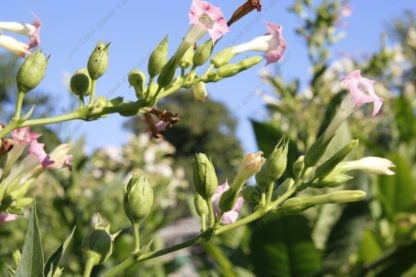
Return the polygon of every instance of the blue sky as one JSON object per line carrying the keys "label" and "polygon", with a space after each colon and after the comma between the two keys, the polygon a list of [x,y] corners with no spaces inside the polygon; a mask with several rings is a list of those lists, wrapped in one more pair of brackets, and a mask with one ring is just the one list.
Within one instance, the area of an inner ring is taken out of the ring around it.
{"label": "blue sky", "polygon": [[[34,1],[4,1],[0,11],[1,21],[32,21],[31,11],[35,12],[43,21],[41,49],[46,53],[51,54],[47,74],[39,88],[51,95],[63,113],[68,108],[71,95],[65,88],[62,81],[65,72],[71,73],[80,68],[85,67],[90,53],[98,40],[111,41],[109,70],[97,83],[97,94],[109,97],[123,96],[127,101],[135,98],[133,90],[129,89],[126,80],[127,72],[136,67],[145,71],[147,67],[147,59],[152,49],[165,35],[169,34],[170,52],[172,53],[189,27],[187,14],[192,0],[172,1],[161,0],[145,1],[122,0],[106,1],[56,1],[52,0]],[[263,0],[264,11],[260,14],[253,13],[233,25],[230,32],[218,44],[216,50],[251,39],[266,32],[263,21],[275,22],[284,26],[284,35],[288,45],[286,59],[279,68],[285,78],[290,79],[299,77],[303,79],[309,75],[309,69],[303,40],[294,34],[294,30],[300,23],[296,17],[286,10],[292,1],[270,0]],[[354,55],[370,53],[379,48],[380,34],[391,18],[400,16],[405,8],[416,10],[416,0],[351,0],[353,15],[345,20],[348,25],[346,38],[333,47],[334,59],[338,53],[350,53]],[[269,87],[260,81],[258,74],[264,63],[254,68],[242,73],[236,77],[208,85],[209,96],[226,104],[239,121],[238,135],[242,141],[246,151],[253,151],[257,148],[248,118],[265,119],[267,115],[260,98],[254,94],[256,90],[271,91]],[[68,122],[61,125],[62,137],[78,137],[85,133],[89,149],[107,145],[120,145],[127,140],[128,134],[122,127],[122,123],[125,119],[113,114],[105,119],[92,122]],[[213,4],[221,7],[225,16],[229,17],[235,9],[244,0],[230,0],[226,1],[212,0]]]}

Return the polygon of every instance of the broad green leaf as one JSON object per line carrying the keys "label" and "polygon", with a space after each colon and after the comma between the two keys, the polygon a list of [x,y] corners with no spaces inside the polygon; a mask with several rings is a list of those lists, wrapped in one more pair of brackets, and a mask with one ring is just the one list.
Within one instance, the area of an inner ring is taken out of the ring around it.
{"label": "broad green leaf", "polygon": [[44,275],[47,276],[53,276],[59,265],[60,261],[65,254],[68,247],[68,246],[72,240],[75,231],[75,227],[74,226],[71,233],[55,252],[50,256],[45,265],[44,270]]}
{"label": "broad green leaf", "polygon": [[394,100],[393,105],[395,116],[395,120],[397,127],[399,131],[399,135],[400,141],[408,142],[415,138],[416,132],[416,128],[415,117],[413,109],[411,105],[410,101],[407,100],[405,96],[401,95]]}
{"label": "broad green leaf", "polygon": [[254,265],[254,271],[257,276],[312,276],[319,275],[321,268],[321,258],[311,239],[311,231],[308,220],[303,215],[291,215],[289,216],[277,216],[261,220],[252,226],[253,231],[250,245],[251,251],[251,258]]}
{"label": "broad green leaf", "polygon": [[412,174],[412,167],[408,160],[397,153],[396,153],[388,157],[396,166],[394,169],[396,175],[390,176],[379,176],[378,192],[379,191],[378,196],[390,219],[394,220],[394,215],[400,212],[412,212],[416,211],[416,181]]}
{"label": "broad green leaf", "polygon": [[375,236],[373,232],[368,229],[367,229],[364,234],[363,238],[361,242],[359,253],[360,259],[364,264],[367,264],[372,262],[378,258],[382,254],[383,250],[380,244]]}
{"label": "broad green leaf", "polygon": [[43,276],[44,257],[42,247],[40,234],[38,225],[36,207],[36,203],[37,202],[33,201],[32,209],[30,214],[28,228],[25,239],[23,247],[22,254],[21,258],[16,270],[16,277],[27,277],[29,276],[34,277]]}
{"label": "broad green leaf", "polygon": [[348,271],[349,269],[348,265],[350,258],[358,253],[359,249],[359,244],[361,241],[367,225],[368,217],[368,207],[366,202],[358,202],[356,203],[348,204],[343,211],[342,215],[332,229],[327,241],[324,257],[324,265],[325,269],[332,273],[338,272],[342,268],[343,271]]}

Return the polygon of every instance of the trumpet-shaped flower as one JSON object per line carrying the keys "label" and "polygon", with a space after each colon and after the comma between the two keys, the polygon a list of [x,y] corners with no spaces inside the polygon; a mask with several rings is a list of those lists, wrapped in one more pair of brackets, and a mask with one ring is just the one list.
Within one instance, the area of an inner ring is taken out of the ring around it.
{"label": "trumpet-shaped flower", "polygon": [[[237,219],[240,211],[244,203],[244,201],[243,197],[239,197],[231,210],[224,213],[223,214],[220,221],[223,224],[229,224],[234,223]],[[227,181],[225,183],[217,187],[216,191],[212,197],[212,203],[216,216],[219,216],[221,212],[219,205],[219,204],[222,194],[230,188]]]}
{"label": "trumpet-shaped flower", "polygon": [[192,24],[190,31],[186,35],[184,40],[190,43],[194,43],[200,39],[208,32],[212,39],[213,43],[214,43],[223,35],[228,32],[229,32],[229,28],[223,15],[220,9],[209,3],[205,1],[197,0],[193,0],[189,14],[190,23]]}
{"label": "trumpet-shaped flower", "polygon": [[260,171],[262,167],[266,160],[263,156],[263,152],[261,151],[257,151],[259,152],[250,153],[245,156],[241,162],[239,169],[239,170],[235,179],[239,181],[237,183],[241,184],[254,175]]}
{"label": "trumpet-shaped flower", "polygon": [[395,166],[392,161],[384,158],[376,157],[365,157],[359,160],[349,161],[340,163],[337,167],[344,172],[355,170],[360,170],[371,173],[381,175],[392,175],[396,174],[390,169]]}
{"label": "trumpet-shaped flower", "polygon": [[44,148],[44,144],[36,141],[34,141],[30,144],[29,149],[29,154],[31,154],[35,156],[41,164],[43,168],[48,168],[52,166],[53,163],[54,165],[54,161],[50,159],[50,156],[45,152]]}
{"label": "trumpet-shaped flower", "polygon": [[[349,96],[351,98],[353,105],[352,109],[349,107],[352,111],[352,112],[359,108],[363,105],[367,103],[373,103],[373,110],[372,115],[375,116],[379,112],[381,108],[383,103],[383,99],[377,96],[374,89],[374,85],[375,81],[362,77],[360,70],[355,70],[346,76],[341,82],[343,84],[347,87],[350,93]],[[349,102],[346,106],[350,106]]]}
{"label": "trumpet-shaped flower", "polygon": [[11,133],[13,140],[15,144],[23,144],[25,145],[31,143],[36,140],[42,135],[34,132],[30,132],[30,128],[28,127],[24,127],[13,130]]}
{"label": "trumpet-shaped flower", "polygon": [[0,46],[20,57],[24,57],[30,53],[29,49],[29,45],[19,41],[14,38],[10,36],[4,35],[0,33]]}

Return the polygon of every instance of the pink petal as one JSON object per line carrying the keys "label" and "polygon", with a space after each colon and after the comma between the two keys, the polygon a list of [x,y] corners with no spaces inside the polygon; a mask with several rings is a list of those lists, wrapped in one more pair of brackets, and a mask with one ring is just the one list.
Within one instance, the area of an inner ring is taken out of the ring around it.
{"label": "pink petal", "polygon": [[267,64],[274,63],[280,61],[282,58],[287,46],[282,34],[282,29],[283,29],[280,25],[273,23],[269,22],[267,23],[266,23],[269,33],[267,34],[271,35],[271,37],[269,41],[269,48],[266,52],[266,58]]}
{"label": "pink petal", "polygon": [[29,150],[29,154],[31,154],[37,157],[38,160],[41,164],[43,168],[45,168],[49,167],[54,163],[47,154],[44,150],[44,144],[36,141],[34,141],[30,143]]}
{"label": "pink petal", "polygon": [[13,130],[11,133],[13,139],[15,143],[23,144],[27,144],[32,142],[38,139],[38,138],[42,135],[34,132],[31,133],[29,127],[23,127]]}
{"label": "pink petal", "polygon": [[232,210],[223,214],[223,215],[220,222],[223,224],[230,224],[236,222],[236,221],[238,217],[238,212]]}
{"label": "pink petal", "polygon": [[[221,218],[221,223],[223,224],[227,224],[234,223],[237,219],[240,211],[243,205],[244,201],[243,197],[239,197],[238,199],[231,210],[224,213]],[[228,186],[228,181],[225,181],[222,185],[218,186],[217,189],[212,198],[212,203],[216,217],[220,214],[219,202],[222,194],[230,188],[229,184]]]}
{"label": "pink petal", "polygon": [[17,215],[13,214],[5,213],[0,213],[0,223],[2,222],[6,222],[13,221],[17,219]]}

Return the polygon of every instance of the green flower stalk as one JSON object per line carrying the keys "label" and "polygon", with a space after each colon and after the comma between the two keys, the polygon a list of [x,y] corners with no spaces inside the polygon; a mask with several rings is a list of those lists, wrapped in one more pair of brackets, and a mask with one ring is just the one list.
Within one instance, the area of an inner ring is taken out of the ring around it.
{"label": "green flower stalk", "polygon": [[148,72],[151,79],[152,79],[160,73],[167,62],[168,60],[168,37],[166,36],[156,47],[153,51],[149,59],[148,64]]}
{"label": "green flower stalk", "polygon": [[111,43],[106,44],[100,41],[99,41],[96,46],[94,50],[91,54],[89,58],[87,66],[89,74],[92,80],[95,80],[101,77],[106,71],[108,67],[108,51],[110,44]]}
{"label": "green flower stalk", "polygon": [[42,80],[45,74],[48,62],[49,57],[46,57],[39,49],[28,56],[20,67],[17,74],[16,79],[17,85],[19,92],[27,93],[29,91],[37,87]]}
{"label": "green flower stalk", "polygon": [[194,187],[196,191],[204,200],[208,201],[214,194],[217,188],[218,184],[217,175],[216,177],[215,169],[210,159],[206,155],[202,153],[198,153],[195,157],[193,165],[193,173]]}

